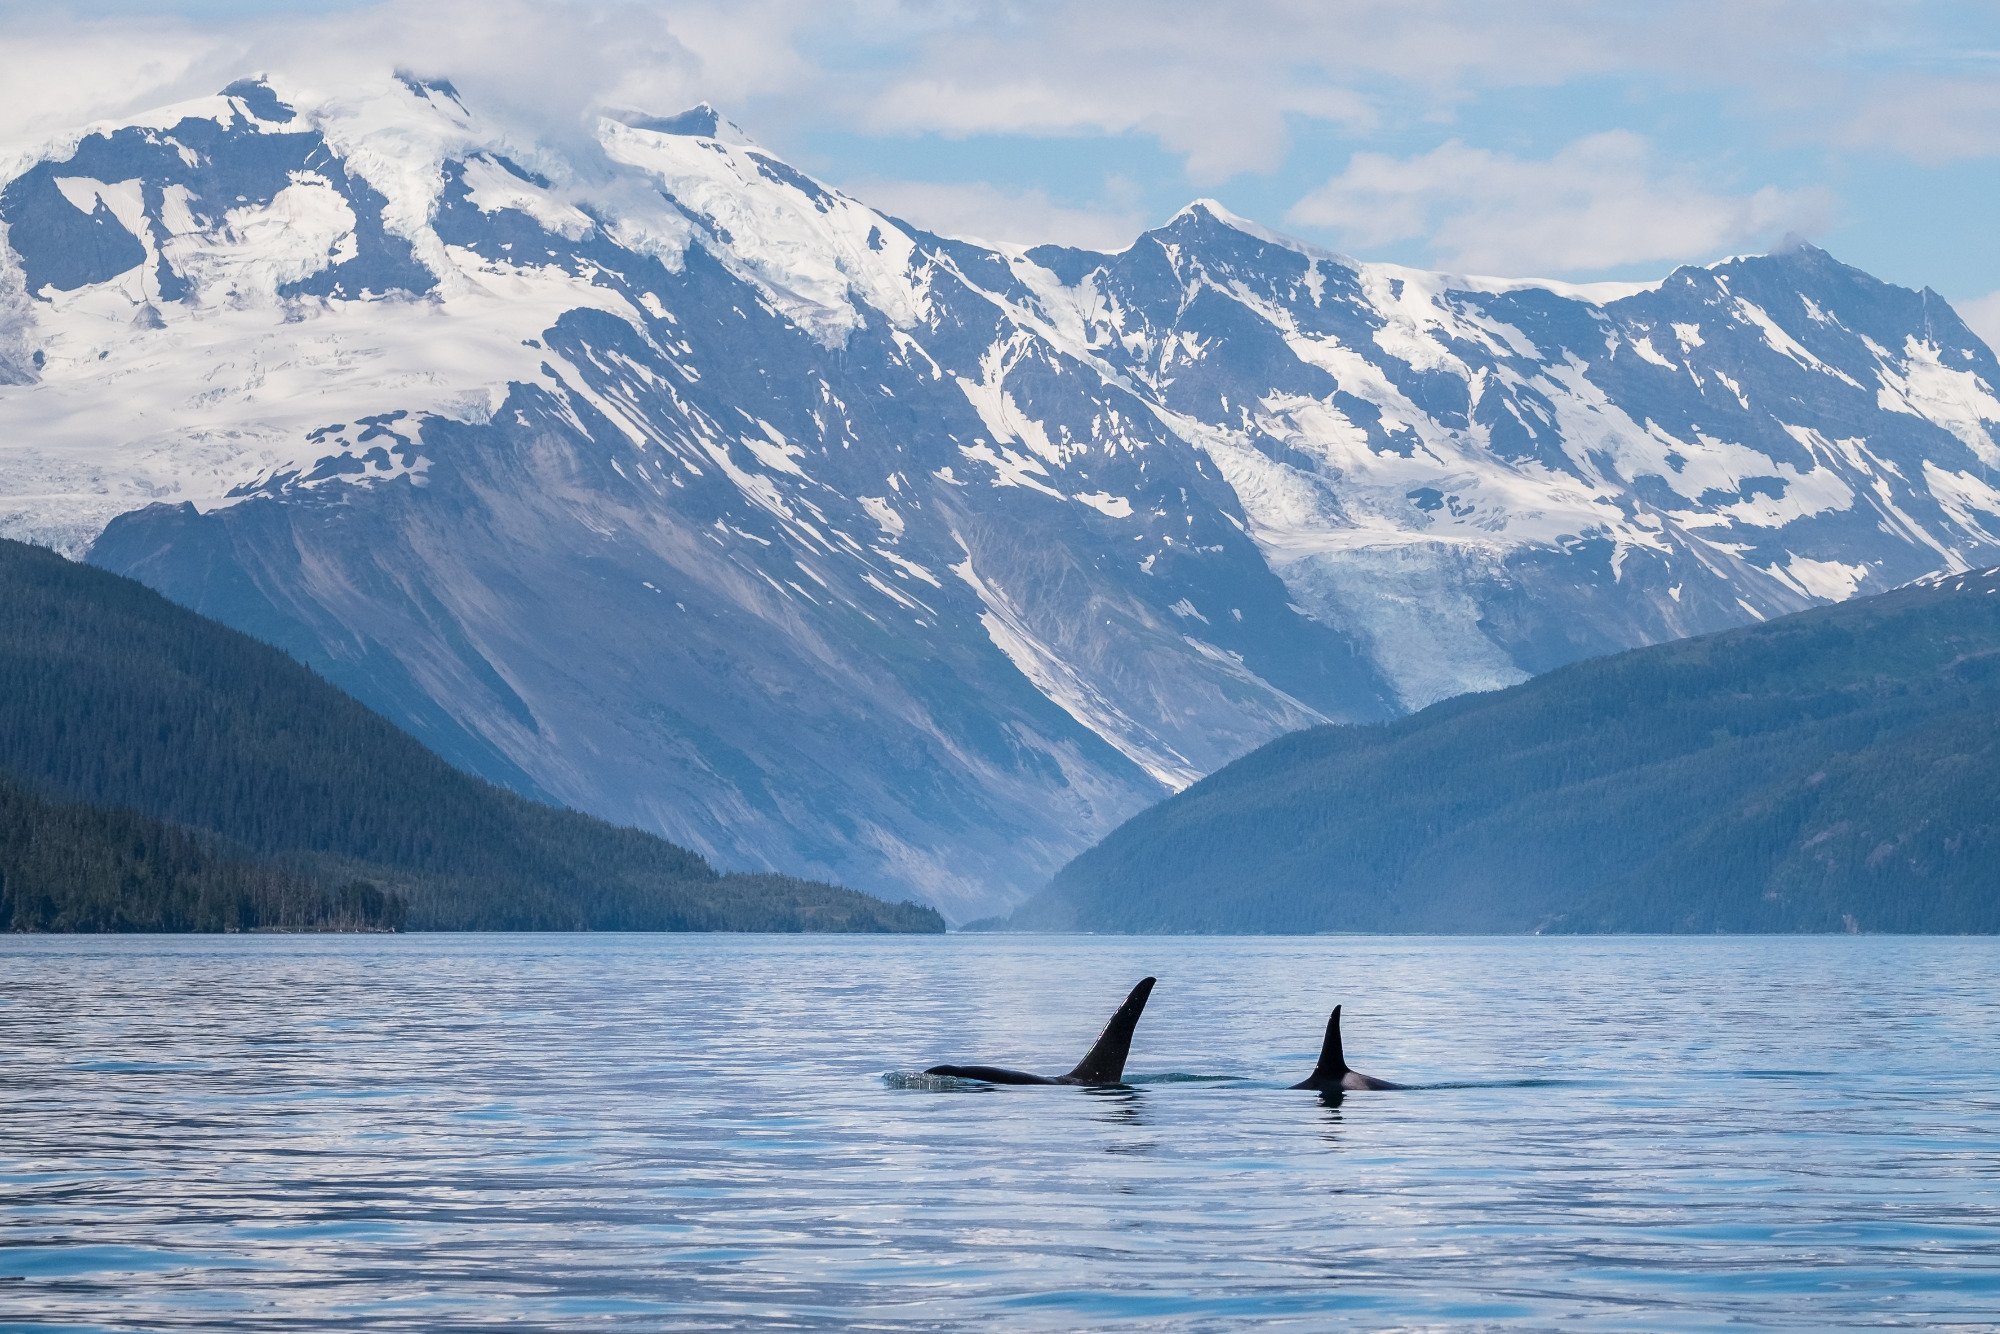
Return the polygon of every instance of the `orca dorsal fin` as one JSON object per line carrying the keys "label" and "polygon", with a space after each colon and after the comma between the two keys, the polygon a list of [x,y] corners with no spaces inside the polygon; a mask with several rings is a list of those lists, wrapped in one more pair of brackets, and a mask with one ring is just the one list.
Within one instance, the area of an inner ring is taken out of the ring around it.
{"label": "orca dorsal fin", "polygon": [[1351,1068],[1345,1062],[1340,1027],[1341,1007],[1336,1004],[1329,1018],[1319,1059],[1309,1082],[1329,1081],[1336,1082]]}
{"label": "orca dorsal fin", "polygon": [[1125,1001],[1107,1023],[1092,1049],[1065,1078],[1064,1082],[1083,1084],[1114,1084],[1120,1082],[1134,1032],[1156,980],[1149,975],[1135,985]]}

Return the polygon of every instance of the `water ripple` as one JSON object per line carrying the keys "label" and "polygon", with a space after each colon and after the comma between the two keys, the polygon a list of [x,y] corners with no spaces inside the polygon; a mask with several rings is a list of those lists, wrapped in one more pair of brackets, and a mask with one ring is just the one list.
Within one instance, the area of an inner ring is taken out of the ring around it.
{"label": "water ripple", "polygon": [[[839,939],[493,937],[0,939],[0,1324],[56,1329],[554,1328],[1211,1326],[1253,1322],[1673,1328],[1991,1322],[2000,1289],[2000,1001],[1993,987],[2000,942],[1977,940]],[[1132,1083],[1116,1089],[988,1086],[909,1073],[948,1059],[1059,1071],[1075,1061],[1135,977],[1162,977],[1135,1045]],[[1412,1087],[1326,1098],[1291,1091],[1336,1000],[1356,1066]]]}

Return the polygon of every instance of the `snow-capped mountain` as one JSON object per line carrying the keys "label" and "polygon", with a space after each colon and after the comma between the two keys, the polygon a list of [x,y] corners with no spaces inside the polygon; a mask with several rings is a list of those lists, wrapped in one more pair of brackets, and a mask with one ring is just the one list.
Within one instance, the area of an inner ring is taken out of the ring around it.
{"label": "snow-capped mountain", "polygon": [[88,556],[290,650],[466,767],[511,786],[655,829],[717,857],[922,894],[959,920],[1005,907],[1122,817],[1287,728],[1377,718],[1588,654],[1722,626],[2000,558],[2000,365],[1937,296],[1886,286],[1805,245],[1618,289],[1458,278],[1342,260],[1197,204],[1118,254],[994,248],[930,235],[822,186],[760,149],[713,111],[600,122],[592,146],[562,152],[494,129],[443,84],[406,80],[330,95],[260,81],[0,160],[0,530]]}

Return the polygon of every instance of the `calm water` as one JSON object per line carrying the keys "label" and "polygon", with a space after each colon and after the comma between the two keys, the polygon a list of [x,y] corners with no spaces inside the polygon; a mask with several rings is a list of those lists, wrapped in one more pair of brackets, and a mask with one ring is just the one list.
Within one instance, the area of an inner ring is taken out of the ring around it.
{"label": "calm water", "polygon": [[[1222,1326],[1254,1321],[1662,1327],[2000,1322],[2000,942],[1983,940],[849,939],[416,937],[0,940],[0,1325],[106,1328],[646,1328],[760,1323],[943,1327]],[[923,1088],[894,1076],[951,1057],[1066,1070],[1136,977],[1162,978],[1134,1045],[1131,1090]],[[1355,1066],[1427,1088],[1350,1096],[1337,1108],[1280,1087],[1310,1070],[1327,1007],[1339,999]]]}

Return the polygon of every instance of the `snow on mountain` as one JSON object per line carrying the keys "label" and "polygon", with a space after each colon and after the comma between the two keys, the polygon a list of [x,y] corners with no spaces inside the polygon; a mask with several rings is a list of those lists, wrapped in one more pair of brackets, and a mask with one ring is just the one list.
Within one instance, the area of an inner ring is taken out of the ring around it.
{"label": "snow on mountain", "polygon": [[1331,719],[1373,719],[1591,653],[1705,630],[2000,559],[2000,365],[1937,296],[1885,286],[1807,246],[1614,288],[1460,278],[1343,260],[1198,203],[1120,253],[998,249],[923,233],[799,174],[710,109],[601,122],[594,151],[566,154],[495,131],[445,85],[402,80],[326,96],[255,80],[129,124],[101,125],[0,161],[0,528],[115,568],[292,651],[465,766],[514,787],[660,830],[729,864],[773,866],[924,895],[959,920],[1005,907],[1123,816],[1283,730]]}
{"label": "snow on mountain", "polygon": [[1885,286],[1809,247],[1677,272],[1658,285],[1582,288],[1463,279],[1344,261],[1278,239],[1199,204],[1121,256],[1036,253],[1059,277],[1069,335],[1132,377],[1223,467],[1269,560],[1312,616],[1355,633],[1408,708],[1572,659],[1890,586],[1930,568],[1963,568],[2000,536],[1994,358],[1938,297]]}

